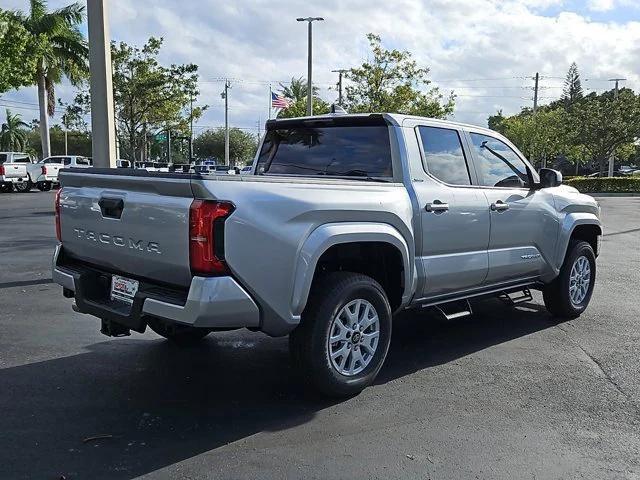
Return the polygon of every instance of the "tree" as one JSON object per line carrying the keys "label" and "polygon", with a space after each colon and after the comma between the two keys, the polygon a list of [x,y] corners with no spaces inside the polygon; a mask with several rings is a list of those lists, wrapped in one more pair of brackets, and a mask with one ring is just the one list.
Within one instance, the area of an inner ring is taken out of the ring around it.
{"label": "tree", "polygon": [[[223,127],[214,130],[210,129],[203,132],[194,139],[194,151],[196,156],[201,159],[212,158],[218,160],[224,158],[225,131]],[[236,164],[243,164],[249,163],[255,154],[258,145],[257,138],[253,135],[237,128],[230,128],[229,133],[229,142],[230,158],[236,160]]]}
{"label": "tree", "polygon": [[[73,155],[92,156],[92,150],[91,133],[87,131],[77,130],[69,130],[67,134],[68,153]],[[65,131],[61,125],[55,125],[50,128],[51,155],[65,155]],[[28,131],[27,136],[28,146],[25,151],[32,153],[38,157],[42,157],[39,129],[33,129]]]}
{"label": "tree", "polygon": [[567,107],[573,104],[580,99],[583,98],[583,91],[581,85],[580,77],[576,63],[573,61],[568,71],[564,84],[563,92],[561,99]]}
{"label": "tree", "polygon": [[345,87],[346,97],[346,105],[349,112],[387,112],[411,114],[439,118],[445,117],[453,112],[455,98],[452,92],[446,100],[436,87],[424,90],[431,83],[428,78],[429,68],[419,67],[408,51],[390,50],[384,49],[381,44],[381,37],[370,32],[367,36],[372,52],[372,59],[355,68],[350,69],[346,74],[346,79],[351,82]]}
{"label": "tree", "polygon": [[6,121],[0,128],[0,149],[10,151],[25,151],[27,144],[27,130],[28,124],[22,121],[20,114],[12,114],[8,108],[6,111]]}
{"label": "tree", "polygon": [[500,133],[504,133],[504,129],[503,125],[505,120],[502,109],[499,109],[495,115],[490,115],[487,120],[488,126],[491,129]]}
{"label": "tree", "polygon": [[163,131],[171,131],[184,136],[188,135],[190,120],[199,118],[207,106],[196,106],[191,110],[191,102],[197,99],[199,93],[197,89],[198,71],[197,65],[193,64],[162,66],[157,59],[163,42],[162,38],[151,37],[141,49],[122,42],[112,45],[113,77],[114,99],[119,139],[124,158],[134,160],[147,158],[147,140]]}
{"label": "tree", "polygon": [[572,114],[575,131],[576,144],[589,156],[598,162],[600,171],[603,174],[610,155],[623,151],[632,150],[634,141],[640,136],[640,97],[627,87],[620,90],[617,99],[613,90],[601,94],[591,93],[575,105]]}
{"label": "tree", "polygon": [[[307,82],[305,78],[301,77],[297,78],[293,77],[289,85],[280,84],[281,90],[277,93],[294,101],[288,108],[279,110],[276,118],[291,118],[295,117],[306,116],[307,100]],[[318,88],[314,86],[312,89],[313,93],[312,101],[314,114],[317,115],[328,113],[330,108],[328,103],[321,99],[318,95]]]}
{"label": "tree", "polygon": [[0,93],[26,86],[31,85],[36,74],[38,44],[19,21],[8,12],[0,9]]}
{"label": "tree", "polygon": [[21,24],[31,37],[33,42],[37,47],[36,69],[33,81],[38,87],[38,98],[40,110],[40,126],[43,156],[50,156],[49,117],[55,113],[55,84],[60,82],[64,75],[72,84],[76,85],[88,75],[88,49],[86,41],[78,28],[84,17],[84,7],[78,2],[48,13],[45,0],[30,0],[30,9],[28,14],[17,11],[11,13],[12,17]]}

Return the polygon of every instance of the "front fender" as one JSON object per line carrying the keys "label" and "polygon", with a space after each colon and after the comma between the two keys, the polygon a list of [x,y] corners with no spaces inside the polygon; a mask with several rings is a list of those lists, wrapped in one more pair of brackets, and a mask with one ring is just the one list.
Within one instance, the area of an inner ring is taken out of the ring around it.
{"label": "front fender", "polygon": [[307,302],[317,263],[321,256],[331,247],[338,244],[357,242],[386,242],[397,248],[401,253],[404,266],[404,283],[405,287],[402,298],[402,306],[410,301],[415,285],[414,253],[412,243],[407,243],[399,231],[393,227],[387,224],[360,222],[346,222],[321,225],[315,229],[307,238],[300,249],[294,275],[294,285],[291,303],[291,312],[296,317],[300,316]]}
{"label": "front fender", "polygon": [[565,215],[560,226],[557,254],[554,264],[554,268],[557,274],[558,273],[563,263],[571,236],[576,227],[583,225],[594,225],[598,227],[600,233],[598,234],[602,235],[603,231],[601,223],[598,217],[594,213],[580,212],[573,212]]}

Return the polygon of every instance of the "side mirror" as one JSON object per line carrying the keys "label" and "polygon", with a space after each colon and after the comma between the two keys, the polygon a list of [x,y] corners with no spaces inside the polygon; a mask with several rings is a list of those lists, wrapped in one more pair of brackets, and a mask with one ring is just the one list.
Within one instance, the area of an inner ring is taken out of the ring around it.
{"label": "side mirror", "polygon": [[561,186],[563,178],[561,172],[553,169],[546,168],[542,168],[539,170],[540,182],[540,188],[545,188]]}

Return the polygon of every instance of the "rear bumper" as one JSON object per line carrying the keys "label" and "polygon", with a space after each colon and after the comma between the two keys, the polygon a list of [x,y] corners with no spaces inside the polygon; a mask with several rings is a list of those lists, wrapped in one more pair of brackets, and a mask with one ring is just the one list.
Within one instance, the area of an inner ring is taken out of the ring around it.
{"label": "rear bumper", "polygon": [[23,183],[27,181],[28,180],[28,176],[22,177],[14,177],[0,176],[0,184],[14,184]]}
{"label": "rear bumper", "polygon": [[137,331],[143,332],[147,322],[146,317],[157,317],[195,327],[210,328],[225,328],[260,327],[260,314],[257,305],[245,290],[231,277],[194,277],[188,289],[183,290],[175,290],[160,286],[141,280],[139,289],[131,306],[115,301],[110,300],[109,295],[111,273],[101,271],[93,267],[65,260],[61,245],[57,245],[53,260],[52,277],[54,282],[74,293],[77,311],[115,322]]}

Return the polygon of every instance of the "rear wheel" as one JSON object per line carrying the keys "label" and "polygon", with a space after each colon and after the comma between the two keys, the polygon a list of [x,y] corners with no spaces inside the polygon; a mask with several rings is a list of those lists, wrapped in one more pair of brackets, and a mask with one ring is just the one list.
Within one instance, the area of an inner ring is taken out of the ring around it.
{"label": "rear wheel", "polygon": [[50,191],[52,187],[52,186],[51,182],[48,182],[44,181],[42,182],[38,182],[36,185],[37,189],[41,191]]}
{"label": "rear wheel", "polygon": [[584,241],[571,241],[559,275],[543,289],[543,297],[546,308],[552,315],[562,318],[576,318],[586,309],[591,298],[595,281],[596,271],[595,255],[590,244]]}
{"label": "rear wheel", "polygon": [[13,184],[9,183],[5,183],[7,184],[1,184],[0,187],[0,193],[9,193],[13,191]]}
{"label": "rear wheel", "polygon": [[209,334],[211,330],[204,328],[196,328],[171,322],[169,322],[156,318],[148,319],[148,326],[157,334],[179,345],[192,345],[197,343]]}
{"label": "rear wheel", "polygon": [[17,182],[14,186],[15,190],[20,193],[24,193],[29,192],[32,188],[33,186],[30,180],[27,180],[29,181],[18,183]]}
{"label": "rear wheel", "polygon": [[300,325],[290,334],[290,349],[293,361],[305,380],[324,394],[331,396],[350,396],[358,393],[373,382],[381,368],[387,355],[391,337],[391,311],[387,297],[383,289],[374,279],[361,274],[346,272],[336,272],[327,275],[314,284],[314,288]]}

